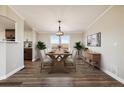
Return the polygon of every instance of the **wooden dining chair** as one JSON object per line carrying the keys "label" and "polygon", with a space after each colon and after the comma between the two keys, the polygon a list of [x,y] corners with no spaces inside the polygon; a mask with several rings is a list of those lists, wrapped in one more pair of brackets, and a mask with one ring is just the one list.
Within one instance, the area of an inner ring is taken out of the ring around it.
{"label": "wooden dining chair", "polygon": [[44,67],[48,66],[46,67],[50,66],[49,67],[52,65],[52,61],[50,57],[46,56],[45,51],[46,50],[40,50],[40,55],[41,67],[40,71],[41,73],[43,69],[47,69]]}

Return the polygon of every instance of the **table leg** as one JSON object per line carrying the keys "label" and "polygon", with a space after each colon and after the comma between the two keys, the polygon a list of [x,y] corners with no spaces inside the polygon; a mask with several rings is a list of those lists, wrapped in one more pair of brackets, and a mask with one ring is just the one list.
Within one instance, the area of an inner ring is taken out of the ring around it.
{"label": "table leg", "polygon": [[[51,57],[53,65],[52,64],[51,71],[50,70],[49,74],[52,73],[68,73],[68,71],[66,67],[65,66],[65,61],[68,56],[69,55],[59,55],[56,57],[53,55],[49,56]],[[59,62],[58,59],[60,56],[61,58],[61,60]]]}

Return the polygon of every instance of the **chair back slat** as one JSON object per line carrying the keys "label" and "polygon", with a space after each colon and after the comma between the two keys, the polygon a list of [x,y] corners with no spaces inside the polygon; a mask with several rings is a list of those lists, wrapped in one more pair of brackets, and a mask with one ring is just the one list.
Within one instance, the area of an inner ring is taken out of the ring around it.
{"label": "chair back slat", "polygon": [[76,58],[77,52],[77,50],[73,49],[72,52],[72,57],[73,59]]}
{"label": "chair back slat", "polygon": [[45,50],[40,50],[41,55],[43,59],[46,57]]}

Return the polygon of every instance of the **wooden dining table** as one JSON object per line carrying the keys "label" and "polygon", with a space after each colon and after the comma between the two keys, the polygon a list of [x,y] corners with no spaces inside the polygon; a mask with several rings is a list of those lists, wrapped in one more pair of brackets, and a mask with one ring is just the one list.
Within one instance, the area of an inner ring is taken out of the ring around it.
{"label": "wooden dining table", "polygon": [[72,55],[70,52],[58,50],[56,51],[52,51],[45,54],[50,57],[52,60],[52,65],[51,69],[49,73],[68,73],[68,71],[66,67],[65,66],[65,62],[68,56]]}

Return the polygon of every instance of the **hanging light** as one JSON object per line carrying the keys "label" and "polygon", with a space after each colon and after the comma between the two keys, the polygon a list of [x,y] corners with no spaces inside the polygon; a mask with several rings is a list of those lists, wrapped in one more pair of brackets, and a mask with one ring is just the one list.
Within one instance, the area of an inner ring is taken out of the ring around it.
{"label": "hanging light", "polygon": [[61,21],[60,20],[58,21],[59,25],[59,31],[56,32],[56,35],[59,36],[63,36],[64,34],[65,33],[61,31],[61,29],[60,25]]}

